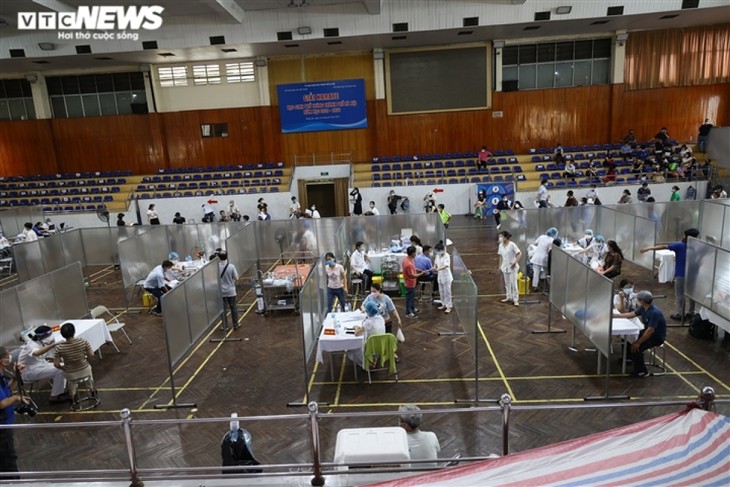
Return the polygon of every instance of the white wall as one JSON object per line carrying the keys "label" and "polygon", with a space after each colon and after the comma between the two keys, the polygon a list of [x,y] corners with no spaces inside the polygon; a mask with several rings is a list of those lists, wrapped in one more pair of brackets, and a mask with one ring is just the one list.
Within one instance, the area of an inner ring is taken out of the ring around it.
{"label": "white wall", "polygon": [[[331,180],[335,178],[350,177],[350,172],[351,168],[349,164],[336,164],[334,165],[302,166],[295,167],[292,175],[291,194],[299,198],[298,189],[298,180],[316,180],[320,181],[327,180]],[[323,177],[322,173],[328,173]]]}
{"label": "white wall", "polygon": [[[434,194],[437,204],[443,203],[449,213],[455,216],[471,213],[469,202],[476,202],[476,184],[458,184],[431,187],[427,186],[415,186],[384,188],[360,188],[363,199],[363,210],[367,211],[369,201],[373,200],[382,214],[387,214],[387,196],[390,190],[395,190],[397,195],[406,196],[410,199],[409,213],[423,213],[423,196],[437,187],[444,192]],[[221,195],[212,198],[219,202],[213,206],[217,214],[219,210],[227,208],[230,199],[234,200],[243,214],[248,214],[252,220],[256,218],[256,207],[258,198],[263,197],[268,205],[272,219],[288,219],[289,205],[292,193],[288,192],[275,193],[238,195],[231,196]],[[175,213],[179,211],[188,220],[193,219],[199,223],[202,218],[202,204],[212,197],[201,196],[186,198],[171,198],[152,200],[139,200],[142,223],[146,224],[145,214],[150,203],[154,203],[163,224],[170,224]],[[685,182],[676,183],[650,184],[652,195],[657,202],[669,201],[672,186],[678,185],[683,200],[687,187],[694,185],[697,190],[697,198],[701,199],[706,195],[707,181],[693,183]],[[106,226],[94,213],[86,213],[78,214],[71,213],[60,215],[52,215],[51,219],[57,225],[63,222],[76,228]],[[636,203],[636,191],[641,185],[622,185],[609,187],[600,187],[596,190],[603,204],[612,205],[617,203],[624,189],[629,189]],[[556,206],[563,206],[567,197],[568,188],[559,190],[550,190],[551,199]],[[534,207],[535,191],[523,192],[518,191],[516,196],[527,208]],[[136,222],[135,207],[133,203],[125,213],[125,220],[129,223]],[[583,187],[573,189],[576,198],[584,197],[587,189]],[[117,212],[113,212],[110,216],[112,226],[115,225]]]}

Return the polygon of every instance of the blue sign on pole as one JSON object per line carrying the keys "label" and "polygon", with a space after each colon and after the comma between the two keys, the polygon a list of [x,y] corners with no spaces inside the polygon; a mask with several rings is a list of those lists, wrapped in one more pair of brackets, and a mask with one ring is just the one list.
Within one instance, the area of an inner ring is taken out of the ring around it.
{"label": "blue sign on pole", "polygon": [[365,87],[363,79],[352,79],[306,83],[284,84],[277,86],[282,133],[291,133],[315,131],[340,130],[367,128],[367,118],[365,98]]}

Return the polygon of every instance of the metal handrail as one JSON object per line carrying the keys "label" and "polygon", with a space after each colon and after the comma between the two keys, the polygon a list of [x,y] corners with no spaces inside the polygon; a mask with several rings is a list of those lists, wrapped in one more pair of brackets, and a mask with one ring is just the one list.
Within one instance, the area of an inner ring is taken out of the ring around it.
{"label": "metal handrail", "polygon": [[[220,466],[157,468],[138,468],[137,464],[132,424],[137,431],[141,426],[154,425],[183,425],[197,423],[230,423],[231,417],[179,419],[133,419],[129,409],[123,409],[120,413],[120,420],[71,423],[53,423],[0,425],[0,429],[22,430],[39,429],[82,428],[122,426],[128,458],[128,469],[118,469],[32,471],[0,473],[0,481],[4,477],[20,475],[23,481],[43,480],[52,476],[57,479],[61,477],[68,481],[105,481],[118,480],[122,474],[129,478],[133,487],[143,487],[142,474],[149,474],[156,480],[181,479],[181,473],[190,472],[185,478],[194,479],[221,478],[220,471],[245,469],[241,466],[225,467]],[[251,478],[312,475],[311,484],[317,486],[324,485],[325,475],[353,474],[353,470],[338,470],[339,464],[332,462],[322,462],[320,456],[320,434],[319,421],[337,418],[353,418],[383,416],[392,416],[399,413],[392,411],[373,411],[320,414],[317,402],[309,402],[307,413],[257,416],[241,416],[236,419],[240,422],[278,420],[308,420],[310,426],[311,454],[312,462],[303,464],[296,463],[256,465],[264,472],[255,474],[236,474],[227,478]],[[509,438],[510,416],[513,411],[624,408],[687,406],[697,407],[706,410],[714,409],[715,403],[730,404],[730,399],[715,399],[714,389],[705,386],[696,401],[653,401],[557,404],[514,404],[509,394],[503,394],[495,405],[454,408],[423,409],[422,414],[441,414],[495,412],[501,412],[503,455],[509,455]],[[348,463],[349,467],[368,466],[376,467],[356,471],[361,474],[433,471],[434,467],[420,468],[417,464],[433,462],[411,460],[412,467],[385,468],[393,462]],[[478,461],[486,457],[460,457],[459,462]],[[443,463],[452,459],[436,459]],[[276,473],[275,469],[288,469]],[[296,473],[290,470],[297,467]]]}

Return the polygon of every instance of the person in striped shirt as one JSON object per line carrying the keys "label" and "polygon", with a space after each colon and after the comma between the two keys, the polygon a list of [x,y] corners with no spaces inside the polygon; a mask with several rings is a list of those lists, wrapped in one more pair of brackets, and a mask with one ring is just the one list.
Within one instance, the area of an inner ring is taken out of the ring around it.
{"label": "person in striped shirt", "polygon": [[75,337],[75,326],[71,323],[66,323],[61,326],[60,330],[62,337],[67,341],[57,344],[54,359],[54,366],[64,371],[64,375],[69,384],[67,385],[69,397],[73,398],[75,396],[77,387],[73,380],[88,376],[91,377],[92,388],[93,386],[93,379],[92,370],[89,360],[94,357],[94,353],[88,341],[82,338]]}

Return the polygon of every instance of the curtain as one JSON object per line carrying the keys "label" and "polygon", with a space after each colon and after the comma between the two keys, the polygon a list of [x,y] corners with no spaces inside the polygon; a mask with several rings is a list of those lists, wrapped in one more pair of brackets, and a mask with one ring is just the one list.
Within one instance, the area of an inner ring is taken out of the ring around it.
{"label": "curtain", "polygon": [[336,216],[348,216],[349,212],[349,178],[346,177],[342,178],[335,178],[334,181],[335,208]]}
{"label": "curtain", "polygon": [[299,196],[298,199],[300,206],[302,212],[309,207],[307,195],[307,181],[303,179],[300,179],[297,181],[298,185],[298,192]]}
{"label": "curtain", "polygon": [[627,41],[624,72],[624,81],[626,90],[633,90],[666,87],[725,83],[730,81],[730,24],[682,29],[672,29],[656,31],[631,32]]}

